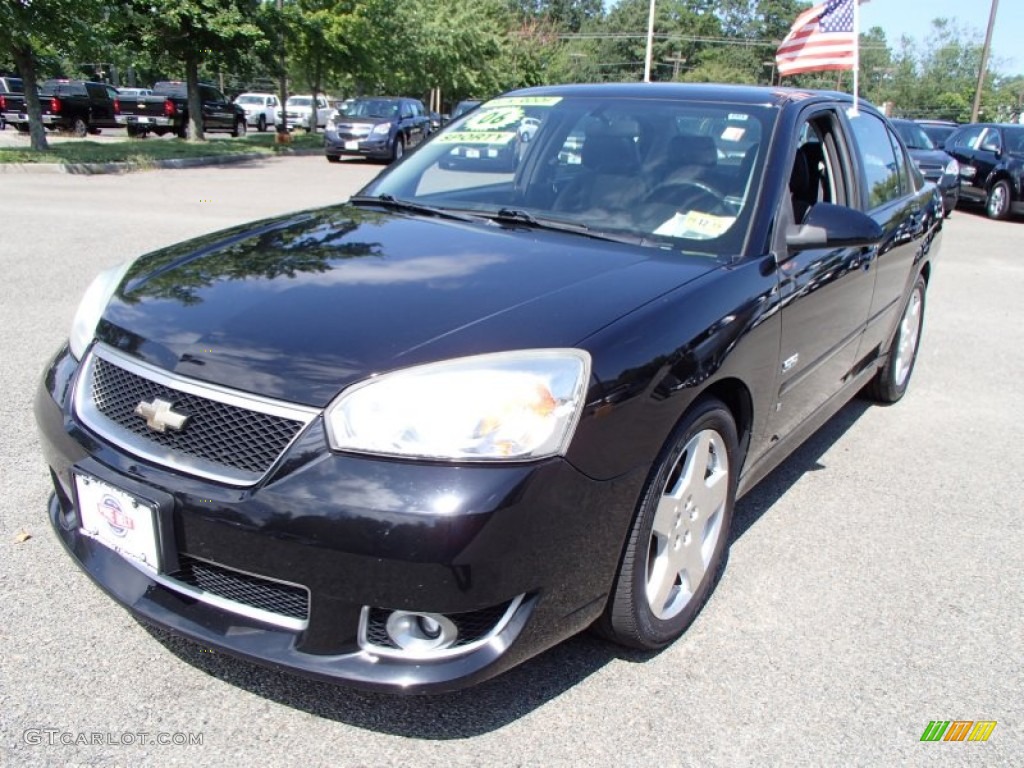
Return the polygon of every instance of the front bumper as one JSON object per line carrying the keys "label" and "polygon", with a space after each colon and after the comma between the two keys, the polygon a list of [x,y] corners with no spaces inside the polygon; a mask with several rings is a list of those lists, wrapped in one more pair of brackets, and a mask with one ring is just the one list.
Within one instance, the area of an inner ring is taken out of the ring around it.
{"label": "front bumper", "polygon": [[374,159],[390,159],[392,150],[392,143],[390,135],[354,135],[342,134],[328,130],[325,134],[325,153],[330,156],[361,156]]}
{"label": "front bumper", "polygon": [[[330,454],[318,418],[286,452],[263,481],[250,488],[232,488],[149,464],[101,440],[77,421],[68,402],[79,364],[64,350],[55,358],[36,396],[36,416],[55,487],[49,510],[54,531],[82,569],[116,600],[143,619],[221,651],[316,678],[396,692],[437,692],[464,687],[495,675],[588,626],[604,608],[644,473],[638,471],[612,481],[594,482],[560,459],[518,466],[458,466],[395,461]],[[156,576],[81,532],[72,472],[83,473],[156,504],[162,565]],[[425,660],[382,651],[364,642],[369,611],[401,610],[438,613],[454,617],[475,616],[510,606],[498,632],[464,652]],[[299,585],[308,591],[308,620],[288,628],[175,588],[176,570],[187,557],[272,581]]]}

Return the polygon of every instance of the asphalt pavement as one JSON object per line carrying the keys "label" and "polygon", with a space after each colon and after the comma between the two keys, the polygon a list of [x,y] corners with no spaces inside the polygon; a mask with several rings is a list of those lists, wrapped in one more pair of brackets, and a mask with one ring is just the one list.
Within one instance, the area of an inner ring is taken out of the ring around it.
{"label": "asphalt pavement", "polygon": [[[50,489],[32,418],[32,397],[48,357],[64,341],[80,294],[97,271],[164,244],[267,215],[342,201],[381,169],[359,161],[329,166],[322,157],[270,158],[247,165],[102,176],[7,175],[2,181],[0,317],[0,766],[620,766],[757,766],[1024,765],[1024,419],[1024,323],[1024,222],[995,222],[959,210],[949,221],[929,289],[921,353],[907,397],[890,408],[854,401],[738,505],[730,557],[721,583],[698,621],[684,637],[660,654],[632,654],[588,635],[578,636],[488,684],[448,696],[404,698],[360,693],[259,668],[145,627],[100,592],[72,562],[49,530],[44,510]],[[920,742],[931,720],[997,721],[988,742]]]}

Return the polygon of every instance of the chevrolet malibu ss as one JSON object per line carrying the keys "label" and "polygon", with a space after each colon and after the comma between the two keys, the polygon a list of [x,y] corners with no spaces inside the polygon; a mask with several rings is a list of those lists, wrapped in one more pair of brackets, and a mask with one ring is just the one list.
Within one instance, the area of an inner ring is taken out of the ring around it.
{"label": "chevrolet malibu ss", "polygon": [[[351,686],[398,692],[441,692],[486,680],[590,626],[625,646],[659,650],[692,624],[719,579],[736,500],[859,391],[889,404],[904,396],[915,364],[927,288],[942,232],[942,201],[883,116],[836,93],[703,85],[633,84],[546,87],[513,92],[486,103],[411,153],[344,204],[257,222],[150,253],[98,276],[81,301],[68,340],[46,368],[34,406],[54,490],[48,506],[52,527],[76,564],[116,601],[147,622],[244,659]],[[515,168],[465,171],[442,166],[453,145],[504,145],[527,116],[534,122]]]}

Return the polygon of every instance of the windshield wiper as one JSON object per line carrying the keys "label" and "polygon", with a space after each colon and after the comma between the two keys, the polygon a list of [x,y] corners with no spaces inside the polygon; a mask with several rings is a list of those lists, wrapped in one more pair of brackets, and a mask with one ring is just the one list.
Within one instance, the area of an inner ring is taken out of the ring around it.
{"label": "windshield wiper", "polygon": [[380,195],[356,195],[351,197],[348,202],[355,205],[374,205],[401,211],[423,215],[443,217],[463,221],[477,221],[473,217],[450,210],[399,199],[389,194]]}
{"label": "windshield wiper", "polygon": [[480,212],[480,215],[485,216],[496,222],[503,223],[520,224],[531,228],[573,233],[596,239],[614,242],[643,245],[648,244],[647,240],[644,236],[619,234],[591,229],[587,224],[543,217],[538,217],[524,210],[505,207],[500,209],[495,213]]}

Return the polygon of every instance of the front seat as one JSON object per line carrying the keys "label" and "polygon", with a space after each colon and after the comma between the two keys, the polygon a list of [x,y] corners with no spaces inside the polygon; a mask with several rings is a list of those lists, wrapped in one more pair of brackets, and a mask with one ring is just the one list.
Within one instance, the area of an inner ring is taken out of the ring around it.
{"label": "front seat", "polygon": [[555,198],[553,205],[555,211],[622,214],[635,208],[643,197],[647,188],[642,176],[639,154],[635,141],[631,136],[600,133],[586,135],[581,152],[581,172]]}

